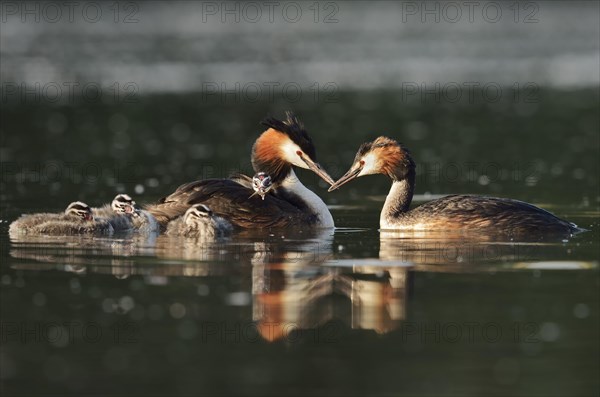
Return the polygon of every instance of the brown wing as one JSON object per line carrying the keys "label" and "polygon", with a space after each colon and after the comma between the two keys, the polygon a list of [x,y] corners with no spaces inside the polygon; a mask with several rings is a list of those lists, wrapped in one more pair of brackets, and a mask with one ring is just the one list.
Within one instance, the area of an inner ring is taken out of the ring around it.
{"label": "brown wing", "polygon": [[406,216],[416,223],[423,221],[432,222],[436,219],[445,224],[457,227],[488,228],[500,229],[513,232],[517,232],[521,230],[528,231],[535,229],[551,232],[574,232],[578,230],[577,226],[556,216],[549,212],[533,205],[520,201],[511,199],[468,195],[451,195],[424,204],[410,211]]}
{"label": "brown wing", "polygon": [[235,226],[243,228],[277,228],[314,222],[298,208],[287,202],[272,195],[267,195],[263,201],[259,196],[250,197],[254,191],[249,187],[244,186],[236,181],[228,179],[209,179],[187,183],[180,186],[174,193],[160,200],[158,204],[151,205],[146,208],[163,226],[171,220],[184,214],[187,209],[192,205],[201,203],[207,205],[215,214],[225,218]]}

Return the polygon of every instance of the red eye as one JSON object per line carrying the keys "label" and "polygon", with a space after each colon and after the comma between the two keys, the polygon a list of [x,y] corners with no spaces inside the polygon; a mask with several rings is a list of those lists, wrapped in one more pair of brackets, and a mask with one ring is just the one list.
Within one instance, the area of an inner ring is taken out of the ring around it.
{"label": "red eye", "polygon": [[363,166],[364,166],[365,162],[364,160],[360,160],[360,165]]}
{"label": "red eye", "polygon": [[302,156],[303,155],[302,151],[298,151],[296,152],[298,156]]}

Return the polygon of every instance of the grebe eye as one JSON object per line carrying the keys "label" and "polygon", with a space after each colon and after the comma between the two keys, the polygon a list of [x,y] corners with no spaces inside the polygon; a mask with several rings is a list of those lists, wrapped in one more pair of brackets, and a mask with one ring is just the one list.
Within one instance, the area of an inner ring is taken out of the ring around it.
{"label": "grebe eye", "polygon": [[298,156],[302,156],[303,155],[302,151],[298,151],[296,152]]}
{"label": "grebe eye", "polygon": [[364,166],[365,165],[365,161],[364,160],[360,160],[360,162],[359,162],[361,166]]}

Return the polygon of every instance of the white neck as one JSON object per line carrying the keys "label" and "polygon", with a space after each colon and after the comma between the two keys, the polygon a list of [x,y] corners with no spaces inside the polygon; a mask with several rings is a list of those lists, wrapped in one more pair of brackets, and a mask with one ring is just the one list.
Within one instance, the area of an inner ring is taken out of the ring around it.
{"label": "white neck", "polygon": [[394,181],[384,203],[380,216],[380,229],[395,229],[399,227],[400,223],[399,221],[402,215],[408,211],[413,195],[413,190],[411,186],[411,181],[407,179],[403,179],[398,181]]}
{"label": "white neck", "polygon": [[334,223],[333,218],[326,205],[320,198],[320,197],[303,185],[292,170],[283,181],[280,185],[285,189],[301,198],[311,210],[318,217],[320,226],[326,228],[334,228]]}

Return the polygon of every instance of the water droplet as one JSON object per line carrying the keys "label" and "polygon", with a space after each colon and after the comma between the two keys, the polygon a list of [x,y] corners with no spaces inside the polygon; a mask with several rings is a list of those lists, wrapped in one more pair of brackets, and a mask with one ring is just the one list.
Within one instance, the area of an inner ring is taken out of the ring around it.
{"label": "water droplet", "polygon": [[34,294],[32,298],[32,303],[33,301],[34,305],[41,307],[45,306],[46,302],[46,298],[44,294],[42,292],[38,292]]}
{"label": "water droplet", "polygon": [[110,298],[107,298],[103,300],[102,304],[102,308],[105,313],[110,313],[114,312],[116,306],[114,300]]}
{"label": "water droplet", "polygon": [[81,291],[81,286],[80,282],[78,278],[72,278],[71,280],[70,278],[69,284],[71,291],[74,294],[79,294]]}
{"label": "water droplet", "polygon": [[127,312],[131,310],[135,307],[135,303],[133,299],[129,296],[123,296],[119,301],[119,305],[121,309],[125,312]]}
{"label": "water droplet", "polygon": [[180,319],[184,317],[186,313],[186,309],[184,305],[180,303],[176,302],[177,303],[173,303],[169,308],[169,311],[172,317],[176,319]]}
{"label": "water droplet", "polygon": [[576,179],[584,179],[585,175],[585,170],[581,169],[582,168],[578,168],[573,171],[573,177]]}
{"label": "water droplet", "polygon": [[546,322],[541,325],[540,330],[540,335],[541,339],[547,342],[551,342],[555,341],[559,338],[560,334],[560,329],[559,325],[553,322]]}
{"label": "water droplet", "polygon": [[126,131],[129,125],[129,122],[127,118],[123,115],[119,113],[115,113],[109,118],[108,122],[108,126],[111,131],[115,133],[121,133]]}
{"label": "water droplet", "polygon": [[576,318],[583,319],[588,317],[590,313],[590,310],[588,305],[584,303],[579,303],[575,305],[573,309],[573,313]]}
{"label": "water droplet", "polygon": [[156,178],[150,178],[146,180],[146,185],[151,188],[154,188],[159,186],[159,180]]}
{"label": "water droplet", "polygon": [[195,338],[198,332],[198,329],[195,323],[190,320],[185,320],[177,327],[177,332],[180,338],[183,339],[189,340]]}
{"label": "water droplet", "polygon": [[210,292],[210,289],[208,285],[206,285],[202,284],[197,287],[197,294],[201,296],[208,296]]}
{"label": "water droplet", "polygon": [[249,293],[247,292],[235,292],[227,295],[226,299],[226,303],[229,305],[234,306],[246,306],[250,304],[251,302],[251,297]]}

